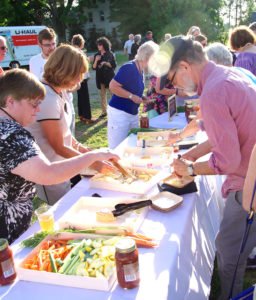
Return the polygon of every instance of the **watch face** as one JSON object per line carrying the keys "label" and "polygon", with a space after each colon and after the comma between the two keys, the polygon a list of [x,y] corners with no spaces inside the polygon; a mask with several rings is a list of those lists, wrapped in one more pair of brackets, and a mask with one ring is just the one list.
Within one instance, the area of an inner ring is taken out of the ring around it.
{"label": "watch face", "polygon": [[188,166],[188,171],[189,175],[193,175],[193,167],[192,166]]}

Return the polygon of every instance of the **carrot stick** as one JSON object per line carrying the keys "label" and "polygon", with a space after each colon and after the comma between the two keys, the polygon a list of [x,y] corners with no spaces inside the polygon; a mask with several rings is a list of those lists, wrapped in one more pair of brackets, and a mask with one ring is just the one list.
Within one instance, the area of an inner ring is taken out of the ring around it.
{"label": "carrot stick", "polygon": [[158,247],[158,244],[156,242],[152,241],[144,240],[139,238],[133,237],[131,238],[134,239],[136,243],[137,247],[149,248],[153,248]]}
{"label": "carrot stick", "polygon": [[135,233],[127,231],[126,231],[125,235],[128,236],[137,238],[149,241],[152,241],[153,239],[149,237],[148,237],[145,235],[139,233]]}

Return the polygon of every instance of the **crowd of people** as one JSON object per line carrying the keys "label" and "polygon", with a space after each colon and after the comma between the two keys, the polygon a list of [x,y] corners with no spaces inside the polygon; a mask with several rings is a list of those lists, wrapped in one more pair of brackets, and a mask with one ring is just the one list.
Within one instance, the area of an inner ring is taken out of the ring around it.
{"label": "crowd of people", "polygon": [[[154,42],[152,31],[148,31],[143,39],[141,34],[129,34],[129,38],[124,44],[124,51],[128,61],[116,72],[117,63],[109,38],[99,37],[96,42],[98,50],[93,57],[87,57],[84,51],[85,41],[81,34],[74,35],[70,43],[57,46],[57,36],[52,28],[43,29],[38,36],[38,44],[41,49],[39,54],[31,58],[28,71],[21,69],[4,70],[0,67],[0,223],[0,238],[7,238],[11,243],[29,227],[32,213],[32,200],[36,192],[39,197],[50,204],[54,204],[80,180],[80,172],[86,168],[106,173],[115,169],[114,165],[107,161],[120,159],[109,150],[92,150],[76,141],[74,132],[75,112],[73,104],[73,93],[77,91],[78,107],[78,116],[80,121],[88,125],[97,122],[92,116],[88,87],[89,61],[96,73],[96,85],[100,92],[101,104],[101,118],[108,118],[107,131],[109,148],[113,149],[125,139],[130,129],[139,126],[139,108],[142,103],[145,112],[153,109],[158,115],[167,112],[167,100],[172,94],[185,99],[195,96],[200,99],[198,116],[179,133],[169,135],[169,143],[172,144],[203,129],[209,139],[188,151],[173,162],[174,172],[179,176],[214,175],[219,173],[227,176],[222,188],[222,194],[225,199],[225,208],[216,241],[216,249],[221,288],[220,299],[228,299],[244,230],[246,217],[249,209],[256,210],[256,200],[251,207],[250,200],[256,180],[255,172],[256,158],[256,137],[254,133],[256,126],[256,22],[248,26],[239,26],[230,31],[228,47],[218,42],[208,44],[207,36],[203,34],[198,26],[192,26],[185,35],[173,36],[169,33],[165,34],[161,46]],[[253,222],[247,242],[239,261],[236,278],[233,289],[234,295],[241,292],[247,259],[256,244],[254,237],[256,230],[256,222]],[[0,63],[4,59],[7,49],[5,37],[0,36]],[[150,73],[149,80],[150,84],[145,95],[144,74]],[[200,159],[206,154],[210,154],[208,160]],[[107,95],[108,89],[111,95],[108,102]]]}

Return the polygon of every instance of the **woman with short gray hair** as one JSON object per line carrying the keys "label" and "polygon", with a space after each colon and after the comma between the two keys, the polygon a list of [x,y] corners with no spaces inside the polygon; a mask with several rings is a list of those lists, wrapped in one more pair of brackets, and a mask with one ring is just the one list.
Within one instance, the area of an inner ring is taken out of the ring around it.
{"label": "woman with short gray hair", "polygon": [[218,64],[231,67],[232,66],[233,58],[232,54],[226,46],[218,42],[216,42],[211,44],[205,48],[205,51],[209,60],[213,61],[217,64]]}
{"label": "woman with short gray hair", "polygon": [[158,51],[159,47],[155,42],[149,41],[140,46],[134,60],[123,65],[110,83],[110,90],[113,94],[108,107],[108,139],[109,147],[113,149],[126,138],[130,129],[138,127],[138,111],[139,105],[143,102],[142,98],[144,87],[143,74],[148,65],[148,62],[151,56]]}

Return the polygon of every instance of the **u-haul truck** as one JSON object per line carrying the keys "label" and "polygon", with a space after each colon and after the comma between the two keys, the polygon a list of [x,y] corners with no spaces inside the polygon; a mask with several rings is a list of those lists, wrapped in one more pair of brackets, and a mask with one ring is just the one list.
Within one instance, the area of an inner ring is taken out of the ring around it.
{"label": "u-haul truck", "polygon": [[10,66],[14,67],[27,66],[29,65],[29,61],[32,56],[36,55],[41,52],[41,51],[38,45],[38,33],[43,29],[47,27],[43,26],[15,26],[13,27],[0,27],[0,35],[5,37],[7,42],[8,52],[7,52],[4,60],[0,64],[1,68],[9,68]]}

